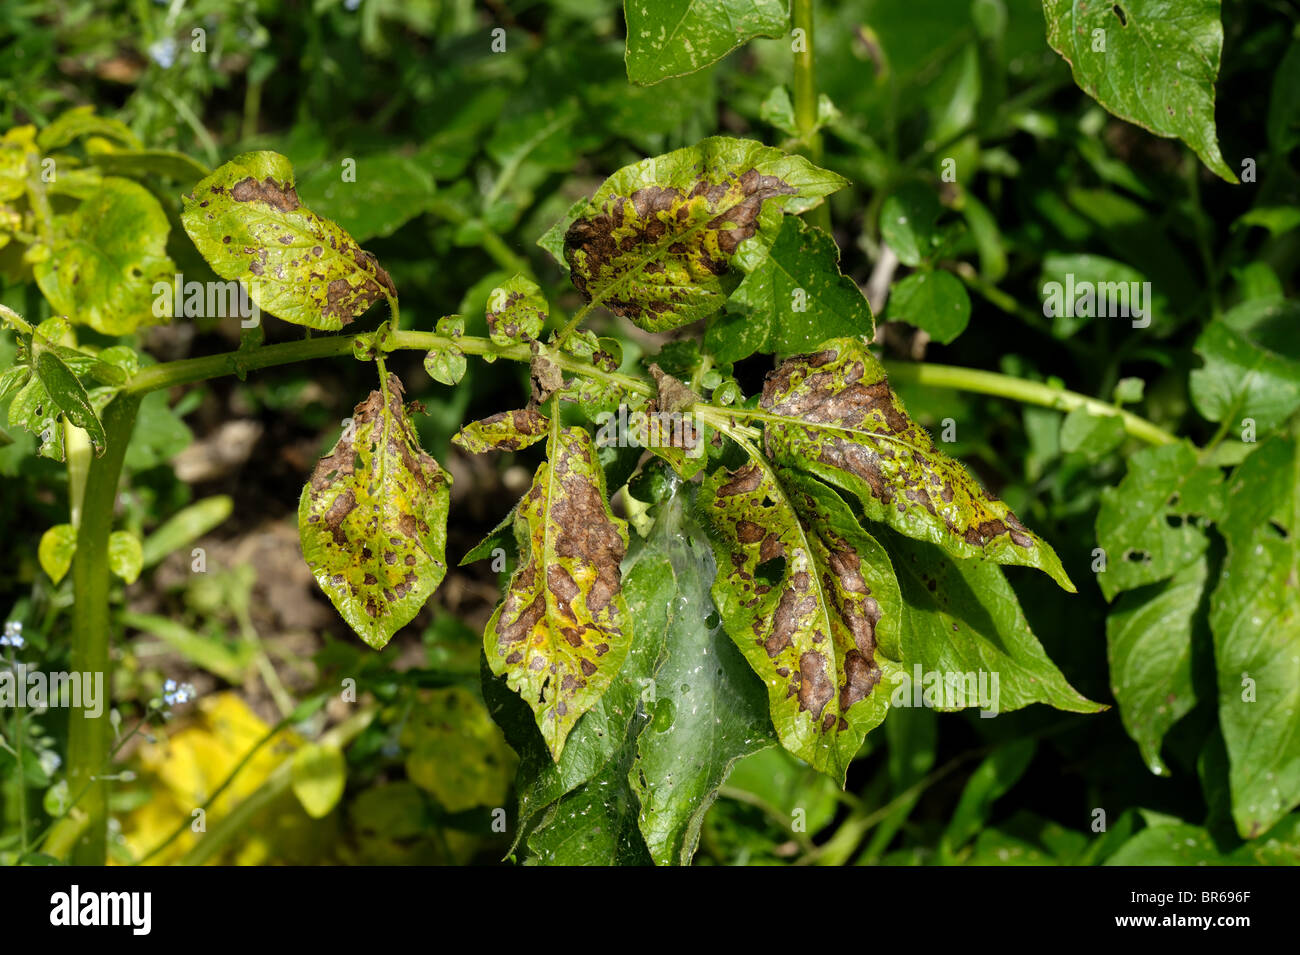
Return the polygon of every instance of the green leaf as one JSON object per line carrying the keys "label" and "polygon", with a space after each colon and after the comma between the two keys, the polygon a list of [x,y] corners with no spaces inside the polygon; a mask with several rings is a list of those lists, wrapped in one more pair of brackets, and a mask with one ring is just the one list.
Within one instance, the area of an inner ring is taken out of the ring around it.
{"label": "green leaf", "polygon": [[502,286],[495,288],[489,295],[486,317],[492,341],[500,345],[509,345],[538,339],[549,315],[549,306],[539,287],[524,275],[515,275]]}
{"label": "green leaf", "polygon": [[574,723],[602,697],[625,661],[632,639],[632,623],[622,591],[620,566],[627,544],[625,524],[610,512],[602,473],[590,435],[580,428],[561,428],[553,418],[547,460],[538,467],[532,486],[515,509],[514,528],[520,556],[518,567],[485,632],[485,650],[492,673],[506,675],[508,684],[528,702],[551,754],[558,759]]}
{"label": "green leaf", "polygon": [[1227,541],[1227,557],[1211,600],[1210,617],[1219,685],[1219,719],[1228,754],[1233,817],[1242,838],[1253,838],[1268,829],[1300,802],[1300,440],[1276,437],[1263,444],[1236,469],[1228,485],[1228,513],[1219,527]]}
{"label": "green leaf", "polygon": [[1122,591],[1164,580],[1201,557],[1209,546],[1203,524],[1217,517],[1222,505],[1222,476],[1218,467],[1198,465],[1196,452],[1185,442],[1139,450],[1128,459],[1128,472],[1119,486],[1103,490],[1095,527],[1098,544],[1106,555],[1105,570],[1098,575],[1098,585],[1108,601]]}
{"label": "green leaf", "polygon": [[506,451],[516,451],[530,446],[547,437],[550,429],[550,420],[531,408],[513,411],[501,412],[484,419],[467,424],[451,438],[452,443],[470,453],[480,453],[493,450]]}
{"label": "green leaf", "polygon": [[[1229,182],[1238,181],[1220,155],[1214,121],[1215,89],[1223,40],[1219,0],[1184,0],[1173,17],[1164,0],[1122,0],[1114,4],[1081,4],[1066,0],[1043,0],[1048,42],[1070,65],[1077,85],[1113,114],[1163,137],[1178,138],[1188,144],[1211,170]],[[1098,49],[1098,39],[1104,39],[1104,48]]]}
{"label": "green leaf", "polygon": [[610,176],[587,203],[577,206],[538,243],[554,250],[556,233],[563,236],[564,257],[575,285],[589,303],[601,305],[648,331],[664,331],[704,318],[720,309],[738,281],[730,265],[753,267],[757,262],[746,241],[758,236],[757,249],[774,241],[784,212],[798,214],[816,206],[827,195],[846,185],[841,177],[811,165],[807,160],[752,141],[713,136],[696,145],[627,166]]}
{"label": "green leaf", "polygon": [[[776,85],[760,106],[760,115],[762,119],[790,137],[799,137],[807,135],[799,129],[790,93],[784,85]],[[810,132],[816,132],[825,126],[838,120],[841,114],[827,94],[821,93],[818,98],[817,118]]]}
{"label": "green leaf", "polygon": [[926,332],[936,341],[942,344],[949,344],[964,331],[970,318],[971,304],[966,288],[956,276],[945,270],[920,271],[907,276],[891,290],[885,317],[891,321],[904,321]]}
{"label": "green leaf", "polygon": [[[1135,268],[1105,256],[1081,253],[1048,252],[1042,259],[1039,287],[1047,290],[1049,283],[1060,285],[1060,308],[1048,297],[1044,305],[1044,315],[1051,318],[1052,334],[1059,339],[1069,338],[1097,318],[1096,298],[1088,308],[1087,288],[1092,288],[1094,297],[1099,290],[1110,288],[1131,289],[1147,281],[1147,277]],[[1157,329],[1165,327],[1165,316],[1169,315],[1168,301],[1154,291],[1146,303],[1147,317]],[[1069,291],[1074,293],[1074,302],[1067,299]]]}
{"label": "green leaf", "polygon": [[1060,448],[1067,453],[1078,453],[1088,460],[1097,460],[1111,452],[1123,442],[1126,434],[1123,419],[1114,414],[1104,415],[1095,414],[1087,408],[1081,407],[1071,411],[1062,422],[1060,434]]}
{"label": "green leaf", "polygon": [[712,591],[727,632],[767,687],[772,722],[785,748],[842,785],[848,766],[868,732],[884,719],[888,704],[887,686],[879,687],[899,642],[900,600],[888,558],[874,539],[859,527],[845,503],[831,489],[795,472],[776,476],[757,460],[734,472],[719,469],[702,484],[700,502],[716,531],[713,548],[719,569]]}
{"label": "green leaf", "polygon": [[294,753],[291,766],[291,785],[294,793],[307,815],[314,819],[324,818],[337,806],[343,794],[346,782],[346,762],[339,747],[315,743],[306,743]]}
{"label": "green leaf", "polygon": [[82,384],[63,361],[52,350],[40,348],[36,352],[34,366],[37,378],[58,411],[62,412],[70,423],[85,430],[89,436],[96,456],[101,456],[106,448],[106,434]]}
{"label": "green leaf", "polygon": [[624,8],[627,27],[626,66],[629,80],[639,85],[650,85],[672,77],[684,76],[710,66],[754,37],[781,37],[790,31],[788,0],[629,0],[625,0]]}
{"label": "green leaf", "polygon": [[960,464],[941,453],[927,432],[908,417],[900,399],[890,389],[882,366],[859,339],[836,339],[825,342],[817,353],[790,358],[768,376],[759,407],[773,417],[764,418],[767,449],[783,465],[806,470],[858,496],[868,519],[885,523],[904,534],[939,545],[957,557],[975,556],[1001,563],[1034,567],[1044,571],[1069,592],[1075,591],[1053,549],[1022,525],[1005,504],[988,494]]}
{"label": "green leaf", "polygon": [[170,554],[208,533],[226,520],[233,511],[233,500],[227,495],[215,495],[203,499],[179,511],[156,529],[143,542],[143,566],[148,567],[158,563]]}
{"label": "green leaf", "polygon": [[1265,300],[1245,302],[1207,326],[1194,346],[1206,365],[1189,373],[1190,396],[1198,411],[1210,421],[1229,422],[1234,430],[1241,428],[1246,417],[1254,420],[1257,432],[1269,432],[1284,422],[1300,405],[1300,352],[1297,348],[1294,329],[1300,318],[1300,304]]}
{"label": "green leaf", "polygon": [[1155,775],[1170,775],[1159,753],[1167,730],[1192,709],[1196,702],[1192,673],[1192,635],[1208,573],[1207,562],[1203,557],[1178,571],[1169,582],[1154,586],[1151,592],[1140,591],[1122,595],[1107,619],[1107,639],[1111,689],[1119,705],[1121,718],[1130,737],[1137,743],[1145,763]]}
{"label": "green leaf", "polygon": [[[467,370],[467,361],[461,348],[454,343],[445,347],[433,349],[426,354],[424,361],[424,369],[433,379],[450,386],[458,384]],[[454,340],[464,336],[464,319],[458,315],[444,317],[439,320],[436,327],[437,332]]]}
{"label": "green leaf", "polygon": [[183,152],[161,149],[144,150],[138,149],[110,149],[96,148],[89,150],[88,160],[106,176],[142,178],[146,176],[158,176],[188,185],[195,183],[212,172],[208,167]]}
{"label": "green leaf", "polygon": [[257,646],[249,641],[230,644],[216,637],[199,633],[168,617],[128,612],[123,614],[124,625],[156,637],[189,662],[233,684],[241,684],[256,658]]}
{"label": "green leaf", "polygon": [[1220,852],[1212,835],[1207,829],[1181,822],[1144,828],[1124,844],[1105,864],[1117,866],[1293,865],[1300,852],[1300,815],[1291,815],[1280,821],[1275,827],[1228,853]]}
{"label": "green leaf", "polygon": [[705,531],[695,519],[689,486],[684,486],[661,506],[645,547],[670,561],[671,611],[663,655],[653,676],[649,723],[637,737],[637,757],[627,777],[640,803],[639,827],[654,861],[661,865],[689,865],[697,846],[705,816],[736,760],[772,745],[774,741],[765,690],[723,628],[710,593],[716,569]]}
{"label": "green leaf", "polygon": [[64,430],[59,419],[60,413],[39,377],[32,374],[10,402],[8,421],[11,426],[23,428],[39,438],[38,455],[62,462],[65,456],[64,445]]}
{"label": "green leaf", "polygon": [[901,186],[887,197],[881,205],[879,225],[882,239],[895,253],[903,264],[915,268],[939,254],[945,243],[944,230],[940,229],[937,223],[944,210],[933,190],[919,183],[911,182]]}
{"label": "green leaf", "polygon": [[499,807],[504,804],[508,791],[514,760],[499,729],[494,725],[484,705],[470,692],[458,686],[425,691],[402,727],[400,742],[409,749],[405,762],[408,779],[431,794],[447,812],[458,813],[480,806]]}
{"label": "green leaf", "polygon": [[346,166],[336,159],[312,165],[299,176],[297,185],[301,192],[311,198],[314,212],[325,219],[337,223],[358,243],[392,235],[403,225],[433,208],[436,202],[436,185],[429,164],[415,157],[386,153],[348,157],[354,164]]}
{"label": "green leaf", "polygon": [[611,760],[587,783],[560,802],[544,822],[527,840],[536,864],[556,866],[606,866],[649,865],[652,861],[637,826],[638,806],[636,798],[626,779],[635,752],[634,743],[628,741]]}
{"label": "green leaf", "polygon": [[161,204],[146,188],[128,179],[105,178],[93,196],[56,220],[56,237],[49,256],[32,266],[36,281],[55,311],[106,335],[122,335],[171,315],[171,294],[158,298],[153,291],[155,283],[164,282],[170,290],[175,268],[166,251],[170,225]]}
{"label": "green leaf", "polygon": [[[982,709],[1009,712],[1039,701],[1069,712],[1092,713],[1106,708],[1078,694],[1052,662],[1030,628],[1013,590],[999,567],[984,560],[956,558],[931,545],[882,528],[880,539],[891,557],[903,604],[901,639],[896,655],[905,668],[906,681],[893,688],[892,705],[933,705],[940,710],[979,705]],[[963,682],[932,704],[925,699],[935,676],[961,675]],[[984,689],[990,706],[978,699],[980,673],[988,674]]]}
{"label": "green leaf", "polygon": [[115,139],[130,147],[139,148],[142,144],[126,124],[117,119],[95,115],[93,105],[69,108],[42,130],[37,137],[37,143],[45,153],[65,147],[77,139],[88,136],[101,136]]}
{"label": "green leaf", "polygon": [[71,524],[63,523],[51,527],[44,532],[38,546],[38,560],[42,568],[55,584],[59,583],[69,570],[76,549],[77,539],[77,531]]}
{"label": "green leaf", "polygon": [[789,355],[814,347],[829,336],[861,336],[871,339],[875,329],[870,307],[858,286],[839,271],[839,251],[830,235],[791,216],[784,221],[770,252],[742,281],[727,303],[728,313],[710,325],[704,342],[719,362],[735,362],[757,351]]}
{"label": "green leaf", "polygon": [[1036,740],[1030,737],[1013,740],[999,747],[979,765],[968,780],[941,840],[941,852],[951,853],[961,848],[982,832],[989,820],[993,803],[1013,787],[1025,773],[1036,751]]}
{"label": "green leaf", "polygon": [[120,530],[111,532],[108,543],[108,560],[110,571],[128,584],[134,583],[138,578],[143,566],[143,554],[140,539],[132,532]]}
{"label": "green leaf", "polygon": [[339,330],[380,300],[396,301],[396,290],[387,272],[338,225],[315,214],[300,202],[295,187],[292,166],[287,158],[271,151],[242,153],[200,182],[184,201],[182,221],[188,234],[215,272],[223,278],[240,281],[260,308],[292,323],[325,330]]}
{"label": "green leaf", "polygon": [[319,460],[301,496],[297,517],[303,554],[319,585],[346,621],[369,646],[382,650],[396,631],[413,619],[445,575],[446,521],[448,517],[451,477],[419,446],[417,433],[403,406],[404,387],[396,375],[387,374],[377,391],[355,407],[351,426],[346,428],[329,454]]}
{"label": "green leaf", "polygon": [[1293,36],[1291,43],[1274,73],[1267,120],[1268,141],[1278,156],[1284,156],[1300,142],[1300,37]]}

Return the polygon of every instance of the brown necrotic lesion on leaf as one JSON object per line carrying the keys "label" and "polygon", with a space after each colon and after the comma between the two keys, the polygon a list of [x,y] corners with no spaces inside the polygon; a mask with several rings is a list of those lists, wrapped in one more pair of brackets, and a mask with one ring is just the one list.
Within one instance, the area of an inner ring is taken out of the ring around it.
{"label": "brown necrotic lesion on leaf", "polygon": [[557,759],[576,720],[599,700],[623,664],[632,639],[631,624],[622,591],[620,566],[628,545],[625,526],[610,510],[593,441],[584,429],[551,427],[547,461],[539,466],[530,489],[517,506],[513,522],[521,562],[485,632],[485,650],[492,672],[506,676],[507,682],[533,709],[537,724],[552,755]]}
{"label": "brown necrotic lesion on leaf", "polygon": [[344,618],[367,644],[380,650],[398,629],[411,621],[446,573],[445,552],[450,477],[421,447],[403,402],[404,389],[396,375],[387,374],[380,387],[354,408],[352,421],[331,451],[318,462],[300,498],[299,525],[303,554],[321,587]]}
{"label": "brown necrotic lesion on leaf", "polygon": [[564,238],[564,252],[574,283],[587,301],[598,304],[648,330],[661,331],[694,321],[721,306],[727,290],[719,280],[730,272],[730,260],[742,242],[756,234],[761,206],[768,199],[795,194],[796,189],[779,178],[750,169],[715,181],[698,181],[687,190],[652,185],[606,199],[596,211],[573,222]]}
{"label": "brown necrotic lesion on leaf", "polygon": [[1024,526],[1005,504],[985,491],[964,467],[940,451],[928,432],[908,416],[900,399],[890,388],[882,367],[861,340],[836,338],[814,353],[791,357],[768,375],[759,407],[783,420],[765,419],[765,438],[767,453],[785,465],[805,470],[858,496],[868,519],[881,521],[911,537],[938,544],[956,556],[986,558],[1000,563],[1038,567],[1072,593],[1073,587],[1053,550]]}
{"label": "brown necrotic lesion on leaf", "polygon": [[471,453],[480,453],[491,450],[506,451],[517,451],[543,440],[549,434],[550,420],[534,409],[520,409],[512,411],[501,412],[464,426],[451,440],[453,444]]}
{"label": "brown necrotic lesion on leaf", "polygon": [[884,719],[887,703],[885,691],[877,692],[886,662],[881,645],[896,647],[902,608],[896,581],[884,550],[857,525],[846,504],[831,489],[808,477],[754,461],[732,472],[721,469],[705,481],[700,496],[715,532],[714,547],[719,570],[712,590],[726,629],[768,689],[773,724],[786,748],[841,782],[866,733]]}

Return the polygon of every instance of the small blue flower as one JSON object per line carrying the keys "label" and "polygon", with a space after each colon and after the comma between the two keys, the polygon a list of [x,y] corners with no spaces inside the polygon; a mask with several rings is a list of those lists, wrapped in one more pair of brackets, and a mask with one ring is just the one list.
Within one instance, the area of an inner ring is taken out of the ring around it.
{"label": "small blue flower", "polygon": [[174,63],[176,58],[177,46],[174,38],[168,37],[153,43],[148,50],[149,56],[164,69],[169,69]]}
{"label": "small blue flower", "polygon": [[192,684],[188,683],[177,684],[175,680],[169,679],[165,681],[163,698],[165,703],[170,706],[187,703],[194,699],[197,694]]}
{"label": "small blue flower", "polygon": [[0,646],[7,646],[16,649],[20,649],[24,647],[25,643],[22,633],[23,626],[20,621],[6,621],[3,636],[0,636]]}

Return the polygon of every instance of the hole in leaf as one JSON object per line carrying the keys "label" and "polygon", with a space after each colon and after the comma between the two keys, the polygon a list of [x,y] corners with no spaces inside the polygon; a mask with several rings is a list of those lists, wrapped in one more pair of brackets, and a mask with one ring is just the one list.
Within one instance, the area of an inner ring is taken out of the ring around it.
{"label": "hole in leaf", "polygon": [[774,586],[782,580],[785,572],[786,560],[785,556],[776,556],[757,565],[754,574],[756,583],[761,582]]}
{"label": "hole in leaf", "polygon": [[1129,550],[1124,555],[1125,560],[1135,563],[1147,563],[1150,559],[1150,555],[1146,552],[1142,550]]}

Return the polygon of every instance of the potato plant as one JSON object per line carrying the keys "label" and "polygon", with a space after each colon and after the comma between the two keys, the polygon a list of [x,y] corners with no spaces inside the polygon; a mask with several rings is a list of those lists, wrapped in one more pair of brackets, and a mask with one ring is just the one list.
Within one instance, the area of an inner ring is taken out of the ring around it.
{"label": "potato plant", "polygon": [[[179,149],[141,99],[129,123],[88,105],[9,127],[0,140],[0,244],[6,293],[0,394],[19,473],[56,479],[67,518],[21,531],[42,572],[5,631],[10,674],[29,650],[74,674],[109,674],[106,706],[67,711],[65,759],[25,705],[4,711],[8,861],[206,861],[230,850],[253,812],[292,789],[296,811],[326,821],[382,791],[385,825],[433,799],[441,826],[495,840],[496,855],[543,864],[690,864],[702,849],[713,860],[985,862],[1010,854],[1050,862],[1275,862],[1300,852],[1300,617],[1295,264],[1298,46],[1270,21],[1257,25],[1260,49],[1283,50],[1257,158],[1224,157],[1213,116],[1224,34],[1218,2],[1188,3],[1175,21],[1156,3],[929,3],[964,22],[959,52],[918,53],[920,11],[893,5],[757,0],[662,6],[630,1],[586,26],[622,46],[627,77],[586,87],[536,50],[512,82],[554,84],[566,94],[493,123],[492,69],[460,66],[477,101],[424,130],[425,146],[333,160],[258,143],[256,113],[223,162],[196,117],[197,148]],[[203,611],[235,614],[235,642],[139,607],[131,597],[170,553],[204,576],[202,541],[233,509],[216,497],[142,518],[134,479],[177,453],[145,449],[187,397],[292,367],[311,377],[347,362],[341,420],[298,473],[297,540],[310,577],[354,637],[326,649],[316,686],[293,689],[252,623],[250,578]],[[233,686],[259,682],[279,722],[255,719],[220,771],[143,852],[112,827],[141,760],[163,779],[166,762],[129,754],[192,701],[184,681],[113,697],[143,667],[126,633],[153,634],[194,670]],[[1054,820],[1027,811],[994,826],[991,810],[1055,736],[1066,759],[1116,724],[1092,752],[1186,784],[1177,797],[1116,795],[1125,785],[1093,784]],[[475,575],[500,585],[469,669],[395,666],[401,638],[425,622],[429,658],[451,652],[448,583]],[[238,347],[168,358],[149,354],[149,331],[218,315],[239,320]],[[462,504],[499,459],[522,474],[514,495],[487,494],[493,528],[466,547]],[[504,58],[530,27],[495,28],[450,4],[440,26]],[[1225,240],[1200,196],[1229,186],[1257,192]],[[916,804],[970,756],[981,757],[945,820]],[[726,69],[738,114],[720,122],[691,104]],[[938,728],[961,722],[979,744],[936,768]],[[573,26],[560,5],[523,14],[536,37]],[[383,7],[365,0],[360,41],[384,51]],[[420,807],[380,858],[408,862],[397,843],[431,827]],[[492,264],[487,276],[440,264],[468,246]],[[264,781],[237,801],[227,792],[255,757]],[[1035,163],[1022,137],[1051,145],[1065,172]],[[1022,80],[1007,65],[1006,44],[1046,78]],[[664,124],[647,115],[658,89],[677,112]],[[632,118],[590,119],[626,96]],[[405,747],[403,795],[385,776]],[[1007,19],[1036,16],[1037,46]],[[917,360],[936,347],[970,365]],[[855,93],[850,58],[876,85]],[[481,148],[497,178],[470,174]],[[1036,107],[1054,95],[1083,117]],[[759,95],[776,62],[790,74]],[[444,840],[438,861],[468,861]],[[922,105],[919,128],[896,111]]]}

